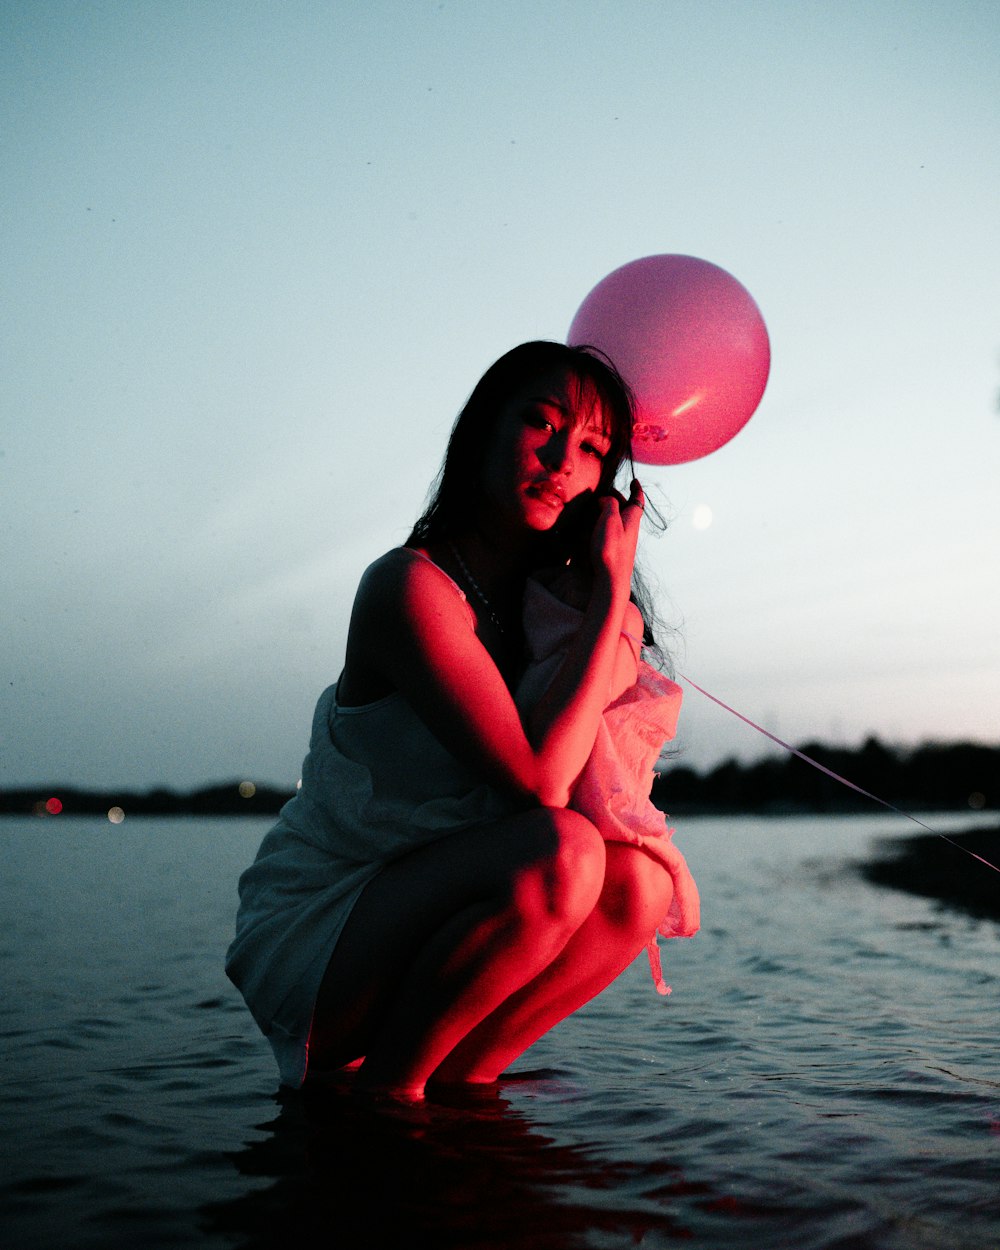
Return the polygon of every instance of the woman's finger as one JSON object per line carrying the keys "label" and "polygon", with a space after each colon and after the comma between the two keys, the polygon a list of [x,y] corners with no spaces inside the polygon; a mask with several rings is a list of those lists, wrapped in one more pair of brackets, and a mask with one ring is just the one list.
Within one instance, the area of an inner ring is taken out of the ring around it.
{"label": "woman's finger", "polygon": [[633,479],[631,486],[629,500],[622,512],[623,521],[637,530],[642,518],[645,502],[645,496],[641,486],[637,479]]}

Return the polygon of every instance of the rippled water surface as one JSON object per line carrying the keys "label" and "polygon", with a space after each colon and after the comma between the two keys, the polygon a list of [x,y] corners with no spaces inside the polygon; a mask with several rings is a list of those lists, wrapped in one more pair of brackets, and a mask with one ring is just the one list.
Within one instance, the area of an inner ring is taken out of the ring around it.
{"label": "rippled water surface", "polygon": [[[1000,1246],[1000,925],[865,883],[852,868],[883,837],[904,836],[904,821],[874,817],[679,821],[678,837],[703,891],[703,933],[664,951],[672,998],[657,997],[642,959],[599,999],[537,1044],[500,1088],[467,1100],[374,1112],[337,1087],[310,1099],[279,1095],[270,1053],[221,970],[231,930],[237,878],[267,826],[250,820],[0,820],[0,1034],[2,1049],[0,1217],[5,1246],[269,1246],[288,1243],[292,1227],[341,1247],[661,1247],[680,1240],[710,1248],[958,1250]],[[932,818],[942,831],[969,826],[969,818]]]}

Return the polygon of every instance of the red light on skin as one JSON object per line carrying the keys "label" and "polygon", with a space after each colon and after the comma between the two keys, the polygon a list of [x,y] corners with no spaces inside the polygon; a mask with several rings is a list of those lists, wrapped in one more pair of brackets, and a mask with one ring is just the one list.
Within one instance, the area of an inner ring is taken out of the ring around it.
{"label": "red light on skin", "polygon": [[63,805],[60,799],[56,797],[50,797],[45,804],[45,810],[52,815],[57,815],[63,811]]}

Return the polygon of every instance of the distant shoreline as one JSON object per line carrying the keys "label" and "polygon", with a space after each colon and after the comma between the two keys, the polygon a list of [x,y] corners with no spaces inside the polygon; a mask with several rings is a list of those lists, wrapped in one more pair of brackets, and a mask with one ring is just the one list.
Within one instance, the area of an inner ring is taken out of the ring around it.
{"label": "distant shoreline", "polygon": [[[703,773],[684,765],[682,756],[666,754],[652,788],[652,801],[671,816],[740,814],[786,815],[873,811],[872,800],[836,780],[834,773],[902,811],[1000,811],[1000,746],[972,743],[930,743],[911,749],[888,747],[872,736],[858,748],[831,747],[811,742],[798,748],[821,767],[817,768],[792,754],[771,756],[747,765],[731,759]],[[123,789],[92,789],[49,783],[0,790],[0,815],[105,815],[182,816],[274,816],[296,790],[234,779],[183,792],[159,786],[142,792]]]}
{"label": "distant shoreline", "polygon": [[796,748],[812,762],[790,753],[772,755],[748,765],[731,759],[703,774],[686,767],[681,756],[667,759],[653,787],[652,800],[670,815],[752,813],[767,815],[877,811],[879,806],[851,785],[902,811],[1000,811],[1000,746],[966,742],[927,743],[912,749],[887,746],[872,736],[857,748],[832,747],[819,743],[804,743]]}
{"label": "distant shoreline", "polygon": [[1000,826],[992,828],[971,830],[947,835],[947,841],[934,834],[918,835],[884,844],[878,857],[859,866],[862,876],[871,883],[934,899],[978,916],[1000,921],[1000,874],[971,856],[978,854],[995,865],[1000,865]]}
{"label": "distant shoreline", "polygon": [[128,816],[161,817],[192,816],[275,816],[296,791],[234,780],[186,792],[157,788],[143,792],[124,790],[92,790],[56,785],[24,787],[0,791],[0,816],[37,816],[42,817],[103,816],[117,823]]}

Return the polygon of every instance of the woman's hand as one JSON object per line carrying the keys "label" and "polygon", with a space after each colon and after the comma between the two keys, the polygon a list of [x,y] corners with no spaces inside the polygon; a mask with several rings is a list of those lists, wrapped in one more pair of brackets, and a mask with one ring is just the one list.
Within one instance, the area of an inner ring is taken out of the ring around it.
{"label": "woman's hand", "polygon": [[615,490],[599,500],[600,509],[591,540],[591,556],[596,575],[606,574],[613,595],[628,597],[635,559],[639,531],[645,500],[641,486],[637,479],[633,479],[628,500]]}

